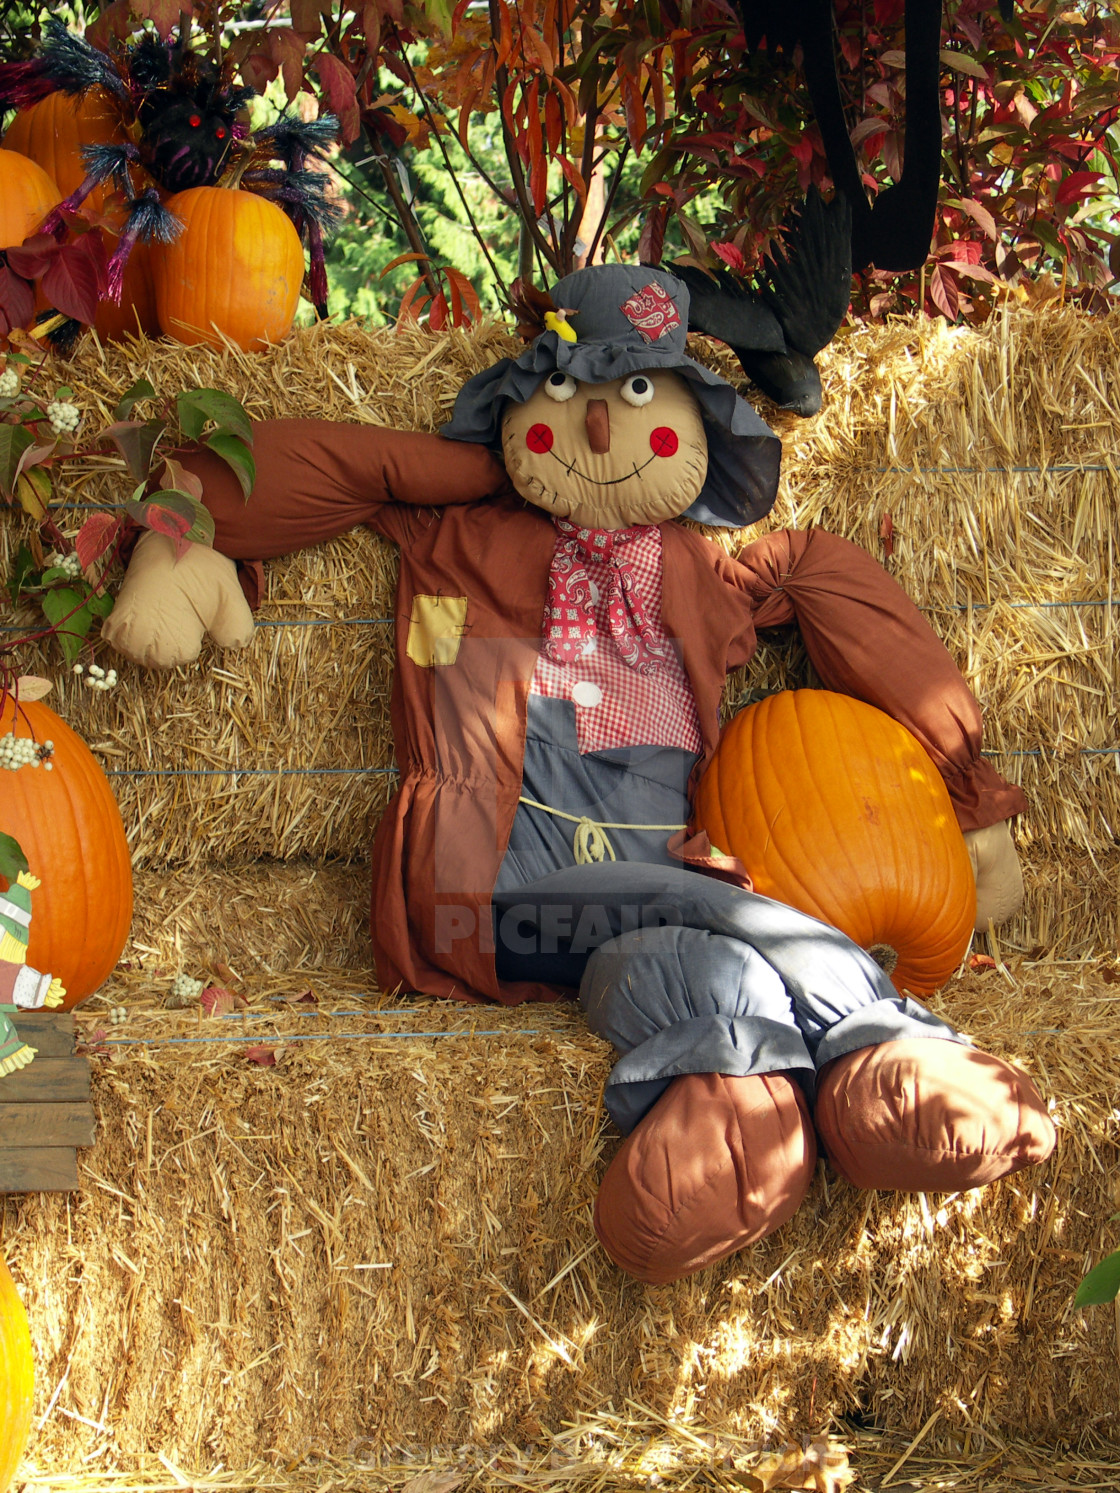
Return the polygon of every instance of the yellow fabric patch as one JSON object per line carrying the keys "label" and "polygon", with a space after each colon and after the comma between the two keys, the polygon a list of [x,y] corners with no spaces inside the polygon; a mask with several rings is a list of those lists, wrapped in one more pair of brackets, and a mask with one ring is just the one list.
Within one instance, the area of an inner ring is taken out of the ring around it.
{"label": "yellow fabric patch", "polygon": [[416,595],[413,600],[406,647],[407,656],[420,667],[444,666],[455,663],[465,625],[468,601],[467,597]]}

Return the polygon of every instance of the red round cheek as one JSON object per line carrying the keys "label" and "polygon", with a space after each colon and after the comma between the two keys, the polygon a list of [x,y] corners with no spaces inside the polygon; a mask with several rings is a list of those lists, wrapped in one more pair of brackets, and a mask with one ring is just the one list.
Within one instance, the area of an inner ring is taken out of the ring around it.
{"label": "red round cheek", "polygon": [[678,435],[671,427],[657,427],[650,434],[650,446],[654,455],[660,457],[670,457],[677,453],[679,445]]}
{"label": "red round cheek", "polygon": [[546,453],[551,450],[554,442],[554,435],[552,429],[545,423],[536,423],[529,428],[525,437],[528,449],[538,454]]}

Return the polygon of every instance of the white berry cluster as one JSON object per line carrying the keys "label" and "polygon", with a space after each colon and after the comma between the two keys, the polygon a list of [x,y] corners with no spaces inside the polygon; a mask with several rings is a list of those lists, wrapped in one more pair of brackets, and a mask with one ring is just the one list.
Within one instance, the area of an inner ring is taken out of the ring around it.
{"label": "white berry cluster", "polygon": [[46,411],[52,430],[59,436],[76,433],[81,421],[81,413],[77,406],[65,401],[55,400],[47,404]]}
{"label": "white berry cluster", "polygon": [[181,972],[175,976],[167,1003],[170,1007],[182,1007],[187,1006],[198,999],[204,988],[204,982]]}
{"label": "white berry cluster", "polygon": [[53,568],[62,569],[70,578],[77,579],[82,577],[83,572],[82,565],[77,553],[62,554],[54,550],[46,558],[46,568]]}
{"label": "white berry cluster", "polygon": [[50,759],[54,749],[53,741],[38,743],[27,737],[17,737],[13,732],[0,737],[0,769],[18,770],[27,764],[37,768],[42,764],[47,771],[52,770],[53,764]]}
{"label": "white berry cluster", "polygon": [[115,1025],[124,1023],[127,1019],[127,1009],[121,1005],[110,1009],[109,1016],[110,1022]]}
{"label": "white berry cluster", "polygon": [[7,369],[0,374],[0,397],[13,398],[18,394],[20,386],[19,376],[15,369]]}
{"label": "white berry cluster", "polygon": [[96,664],[91,664],[87,666],[78,663],[73,666],[72,672],[77,676],[82,677],[85,685],[96,690],[107,691],[115,688],[118,682],[117,670],[111,668],[107,671]]}

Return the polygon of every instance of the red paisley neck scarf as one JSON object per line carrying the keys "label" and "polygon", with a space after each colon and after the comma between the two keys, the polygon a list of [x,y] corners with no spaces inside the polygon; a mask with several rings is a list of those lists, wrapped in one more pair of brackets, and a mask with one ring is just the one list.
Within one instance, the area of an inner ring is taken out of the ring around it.
{"label": "red paisley neck scarf", "polygon": [[556,664],[567,664],[587,656],[594,648],[598,632],[592,601],[592,571],[599,570],[598,583],[607,585],[607,614],[610,634],[624,663],[643,674],[652,672],[672,657],[669,646],[657,637],[645,611],[632,566],[621,551],[628,542],[646,534],[655,534],[660,545],[660,531],[654,526],[634,526],[619,530],[581,529],[564,518],[552,520],[560,536],[553,554],[542,632],[545,651]]}

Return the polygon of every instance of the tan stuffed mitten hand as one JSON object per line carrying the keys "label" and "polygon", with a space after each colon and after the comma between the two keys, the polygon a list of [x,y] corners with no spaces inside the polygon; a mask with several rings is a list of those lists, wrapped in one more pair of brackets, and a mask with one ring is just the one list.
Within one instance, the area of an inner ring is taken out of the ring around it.
{"label": "tan stuffed mitten hand", "polygon": [[207,546],[193,543],[178,561],[170,538],[150,530],[139,538],[112,612],[102,627],[102,635],[112,647],[133,662],[152,668],[171,668],[197,659],[204,636],[209,635],[220,647],[241,648],[249,644],[253,631],[252,615],[237,578],[235,562]]}
{"label": "tan stuffed mitten hand", "polygon": [[1010,918],[1019,909],[1024,897],[1024,886],[1021,868],[1012,837],[1009,821],[1005,820],[989,826],[963,833],[975,875],[977,904],[975,928],[977,932],[986,932],[990,923],[996,927]]}

